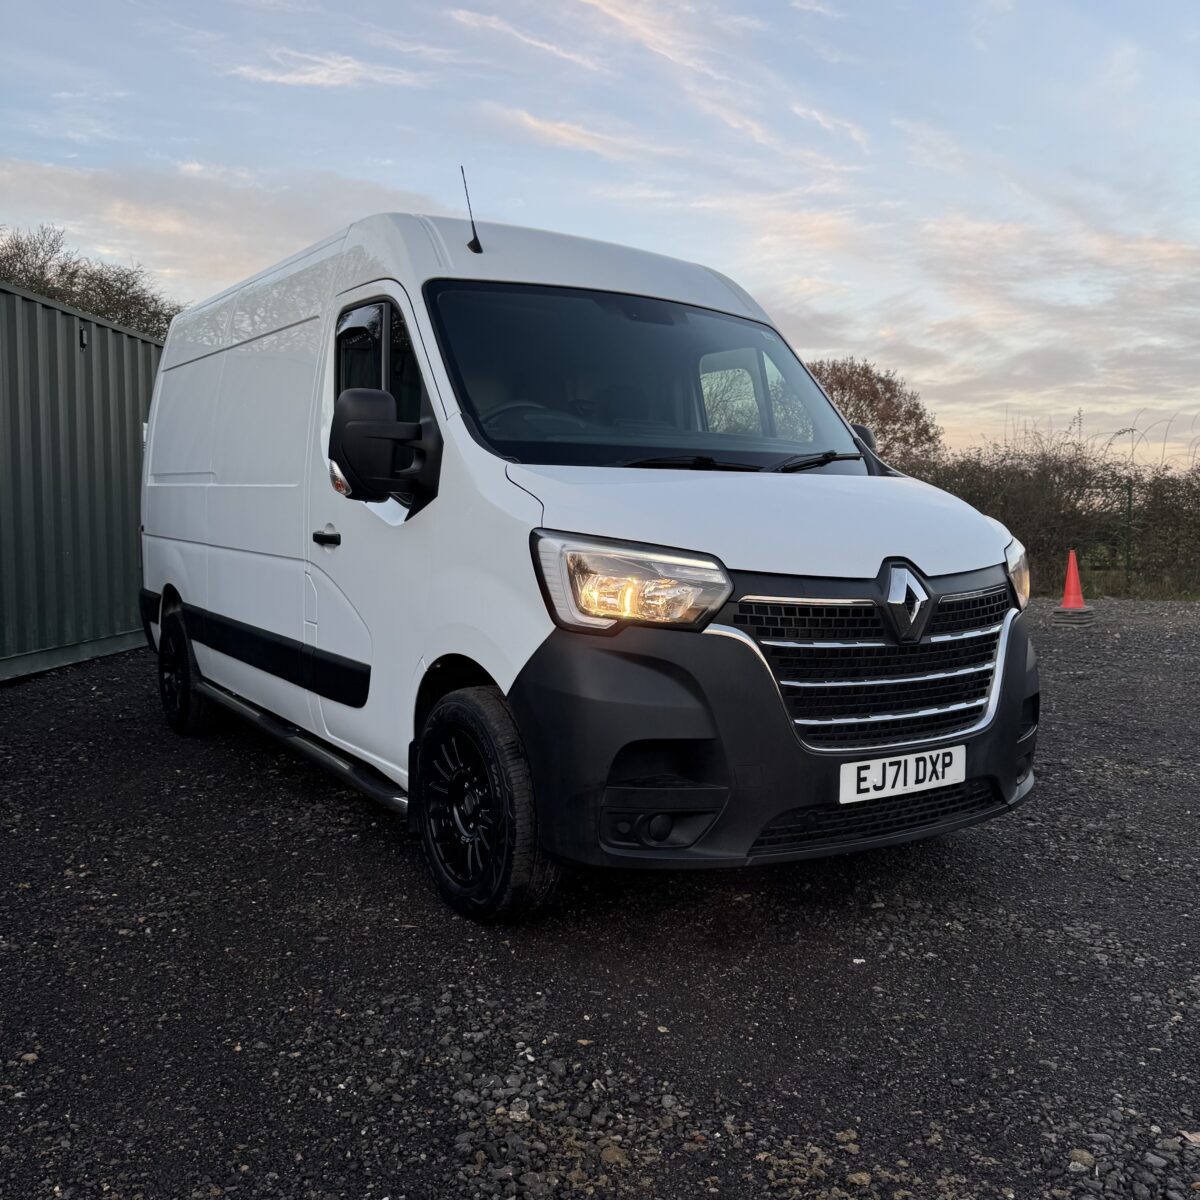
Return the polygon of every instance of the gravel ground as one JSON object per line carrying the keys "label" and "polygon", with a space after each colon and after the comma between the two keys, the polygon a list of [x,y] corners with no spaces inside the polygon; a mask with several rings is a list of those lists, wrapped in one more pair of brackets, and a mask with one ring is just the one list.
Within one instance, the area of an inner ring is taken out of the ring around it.
{"label": "gravel ground", "polygon": [[1053,629],[1035,608],[1044,672],[1043,728],[1035,798],[1016,814],[932,843],[800,865],[697,875],[585,874],[548,919],[519,929],[482,929],[449,914],[426,888],[414,846],[393,819],[251,730],[232,724],[207,741],[180,741],[164,729],[147,651],[109,658],[0,688],[0,1198],[284,1196],[301,1200],[500,1196],[810,1197],[903,1200],[1101,1196],[1187,1200],[1200,1192],[1200,867],[1195,666],[1200,659],[1200,605],[1108,601],[1091,629]]}

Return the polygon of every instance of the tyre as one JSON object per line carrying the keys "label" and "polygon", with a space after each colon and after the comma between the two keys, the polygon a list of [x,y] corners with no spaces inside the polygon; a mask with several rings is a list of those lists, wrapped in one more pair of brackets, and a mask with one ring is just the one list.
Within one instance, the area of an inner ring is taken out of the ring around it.
{"label": "tyre", "polygon": [[450,693],[436,704],[424,724],[417,749],[416,816],[425,861],[436,890],[457,911],[478,921],[512,920],[546,908],[553,899],[564,870],[541,846],[529,767],[516,724],[500,692],[492,687],[472,687]]}
{"label": "tyre", "polygon": [[183,735],[196,735],[205,732],[211,724],[212,707],[210,702],[195,689],[199,676],[181,612],[171,611],[164,616],[160,625],[158,660],[158,673],[160,697],[168,724],[177,733]]}

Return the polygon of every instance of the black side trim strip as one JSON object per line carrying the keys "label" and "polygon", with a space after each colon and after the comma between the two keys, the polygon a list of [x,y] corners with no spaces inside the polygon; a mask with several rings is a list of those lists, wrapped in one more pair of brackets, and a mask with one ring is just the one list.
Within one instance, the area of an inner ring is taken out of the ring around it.
{"label": "black side trim strip", "polygon": [[161,604],[161,594],[142,587],[139,592],[139,610],[143,629],[148,644],[151,650],[156,649],[151,632],[151,625],[158,621]]}
{"label": "black side trim strip", "polygon": [[225,616],[186,604],[183,608],[187,633],[192,640],[322,696],[351,707],[364,707],[368,698],[371,666]]}

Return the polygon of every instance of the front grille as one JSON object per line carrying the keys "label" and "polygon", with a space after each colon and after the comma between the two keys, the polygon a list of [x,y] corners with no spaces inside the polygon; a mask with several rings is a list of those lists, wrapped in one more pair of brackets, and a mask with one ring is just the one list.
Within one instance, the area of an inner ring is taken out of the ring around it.
{"label": "front grille", "polygon": [[1001,623],[1012,604],[1007,583],[975,593],[943,598],[934,613],[928,632],[932,635],[940,635],[982,628]]}
{"label": "front grille", "polygon": [[1007,583],[974,592],[938,599],[923,638],[917,643],[897,643],[879,605],[867,599],[839,603],[754,597],[735,603],[732,624],[754,638],[776,678],[788,712],[806,746],[831,750],[877,749],[947,736],[975,726],[985,713],[991,692],[1004,621],[1011,607]]}
{"label": "front grille", "polygon": [[775,638],[836,641],[855,640],[879,640],[885,636],[882,614],[872,601],[858,601],[841,604],[803,603],[768,600],[749,600],[740,602],[733,623],[757,638]]}
{"label": "front grille", "polygon": [[973,780],[964,783],[881,800],[869,800],[847,805],[793,809],[775,818],[762,832],[751,847],[750,855],[763,855],[832,846],[846,846],[899,834],[931,830],[954,821],[983,814],[1000,806],[994,784],[985,780]]}

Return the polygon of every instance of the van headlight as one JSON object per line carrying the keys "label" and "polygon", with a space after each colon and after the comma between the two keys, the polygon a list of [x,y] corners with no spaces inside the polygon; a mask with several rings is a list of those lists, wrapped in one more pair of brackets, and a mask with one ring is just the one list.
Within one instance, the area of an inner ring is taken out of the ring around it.
{"label": "van headlight", "polygon": [[1007,572],[1017,597],[1019,607],[1023,610],[1027,606],[1030,596],[1030,574],[1025,546],[1014,538],[1007,547],[1005,553]]}
{"label": "van headlight", "polygon": [[714,559],[658,548],[539,530],[532,535],[533,561],[551,614],[559,624],[572,629],[599,631],[630,623],[697,629],[721,608],[732,592],[732,584],[722,565]]}

